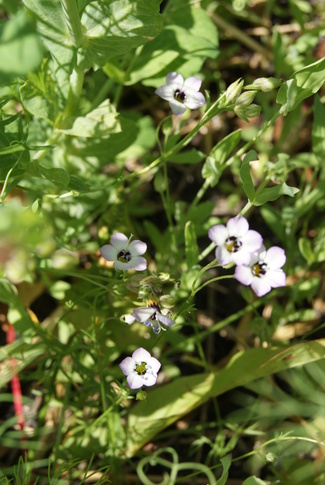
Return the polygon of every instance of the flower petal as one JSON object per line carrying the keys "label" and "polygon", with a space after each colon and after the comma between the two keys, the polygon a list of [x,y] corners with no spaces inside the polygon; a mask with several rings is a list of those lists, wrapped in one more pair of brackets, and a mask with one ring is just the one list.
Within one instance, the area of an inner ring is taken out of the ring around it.
{"label": "flower petal", "polygon": [[135,240],[130,243],[128,248],[132,256],[136,256],[141,255],[145,253],[147,249],[147,244],[139,240]]}
{"label": "flower petal", "polygon": [[169,102],[171,108],[174,114],[178,116],[182,115],[186,110],[186,106],[175,99],[170,99]]}
{"label": "flower petal", "polygon": [[146,364],[151,357],[151,356],[149,352],[143,348],[138,348],[133,352],[132,357],[136,362],[146,362]]}
{"label": "flower petal", "polygon": [[203,81],[193,76],[192,76],[188,78],[187,78],[184,83],[184,88],[189,90],[198,91],[200,89],[202,82]]}
{"label": "flower petal", "polygon": [[206,104],[206,100],[203,94],[198,92],[190,92],[186,91],[186,97],[184,103],[189,109],[196,109]]}
{"label": "flower petal", "polygon": [[132,316],[134,315],[127,314],[125,315],[124,316],[124,320],[128,325],[129,323],[129,325],[134,323],[137,320]]}
{"label": "flower petal", "polygon": [[115,261],[113,265],[114,268],[120,270],[130,270],[134,268],[133,263],[132,265],[133,260],[128,261],[130,262]]}
{"label": "flower petal", "polygon": [[130,264],[130,269],[134,269],[137,271],[142,271],[146,269],[147,267],[147,260],[144,258],[140,256],[135,256],[137,257],[132,257],[132,258],[128,264]]}
{"label": "flower petal", "polygon": [[155,90],[155,94],[157,95],[163,99],[169,101],[174,99],[174,93],[176,88],[170,85],[165,85],[160,87],[159,87]]}
{"label": "flower petal", "polygon": [[250,253],[254,253],[256,251],[261,248],[263,241],[262,237],[258,232],[253,230],[249,230],[245,236],[242,239],[243,246],[245,246],[245,249],[249,251]]}
{"label": "flower petal", "polygon": [[233,254],[239,254],[237,253],[231,253],[223,246],[218,246],[215,253],[217,261],[223,266],[226,266],[232,262],[233,262]]}
{"label": "flower petal", "polygon": [[117,248],[116,248],[111,245],[107,244],[102,247],[101,246],[100,252],[101,254],[106,260],[111,261],[116,261],[118,252]]}
{"label": "flower petal", "polygon": [[127,382],[130,388],[133,389],[137,389],[143,386],[144,384],[144,382],[143,377],[135,373],[133,373],[127,376]]}
{"label": "flower petal", "polygon": [[166,77],[166,84],[168,85],[172,85],[178,88],[179,88],[183,87],[184,83],[184,80],[182,75],[176,72],[170,72],[172,73],[168,73]]}
{"label": "flower petal", "polygon": [[111,236],[110,242],[112,246],[113,246],[119,251],[126,248],[128,244],[128,239],[124,234],[117,232]]}
{"label": "flower petal", "polygon": [[279,269],[275,269],[273,270],[269,270],[266,275],[267,278],[273,288],[282,287],[286,285],[286,275],[283,270]]}
{"label": "flower petal", "polygon": [[249,285],[251,284],[253,279],[253,275],[250,267],[248,266],[238,265],[240,266],[236,266],[234,276],[236,280],[245,285]]}
{"label": "flower petal", "polygon": [[156,375],[147,373],[144,378],[143,383],[146,386],[152,386],[156,383],[157,377]]}
{"label": "flower petal", "polygon": [[208,232],[208,237],[218,246],[219,246],[223,245],[228,237],[228,232],[225,226],[223,225],[216,225],[212,227],[211,227]]}
{"label": "flower petal", "polygon": [[269,248],[264,259],[270,269],[278,269],[282,267],[284,265],[286,261],[286,257],[285,252],[282,248],[276,246]]}
{"label": "flower petal", "polygon": [[166,316],[161,314],[162,313],[156,312],[156,317],[160,322],[169,327],[169,328],[175,324],[175,321]]}
{"label": "flower petal", "polygon": [[119,366],[124,374],[124,375],[128,375],[133,372],[135,364],[135,360],[131,357],[126,357],[119,365]]}
{"label": "flower petal", "polygon": [[152,357],[148,360],[147,364],[151,367],[153,373],[156,374],[157,374],[161,366],[161,364],[159,360],[154,357]]}
{"label": "flower petal", "polygon": [[251,254],[245,247],[241,247],[237,252],[232,253],[232,261],[237,265],[249,265],[251,258]]}
{"label": "flower petal", "polygon": [[254,291],[258,297],[264,296],[266,294],[271,291],[271,286],[269,280],[268,282],[268,278],[264,278],[254,277],[251,286]]}
{"label": "flower petal", "polygon": [[146,308],[140,307],[142,308],[137,308],[133,310],[133,315],[138,322],[144,322],[150,319],[151,317],[156,311],[154,308],[144,307]]}
{"label": "flower petal", "polygon": [[244,218],[244,217],[241,216],[229,219],[227,223],[227,227],[228,233],[230,237],[242,237],[246,235],[248,231],[249,227],[248,221]]}
{"label": "flower petal", "polygon": [[146,322],[143,323],[148,326],[150,325],[154,333],[157,335],[160,333],[161,329],[161,327],[158,321],[157,320],[151,321],[153,320]]}

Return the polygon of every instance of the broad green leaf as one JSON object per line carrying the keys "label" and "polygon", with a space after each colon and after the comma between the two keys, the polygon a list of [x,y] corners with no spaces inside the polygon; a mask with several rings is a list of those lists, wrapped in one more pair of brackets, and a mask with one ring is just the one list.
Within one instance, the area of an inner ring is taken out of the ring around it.
{"label": "broad green leaf", "polygon": [[56,95],[56,84],[52,77],[52,74],[49,68],[48,62],[44,62],[38,73],[30,73],[26,82],[20,89],[21,102],[25,110],[37,117],[43,118],[53,125],[59,112],[59,101]]}
{"label": "broad green leaf", "polygon": [[205,156],[204,153],[203,153],[196,149],[192,148],[192,149],[185,151],[173,155],[168,158],[168,161],[171,162],[178,164],[194,164],[199,162],[202,161]]}
{"label": "broad green leaf", "polygon": [[199,253],[196,236],[195,227],[192,221],[188,221],[185,226],[185,249],[187,265],[189,269],[198,263]]}
{"label": "broad green leaf", "polygon": [[256,198],[254,201],[254,205],[257,206],[265,204],[266,202],[273,201],[277,199],[282,195],[286,195],[292,197],[293,197],[299,192],[298,188],[288,186],[285,182],[281,184],[271,187],[264,188],[260,194]]}
{"label": "broad green leaf", "polygon": [[298,243],[299,250],[302,255],[306,260],[308,263],[312,264],[315,260],[316,255],[311,246],[310,240],[305,238],[299,238]]}
{"label": "broad green leaf", "polygon": [[117,119],[119,116],[114,107],[108,99],[107,99],[96,108],[85,116],[76,118],[71,122],[68,118],[67,123],[73,124],[71,128],[65,128],[61,130],[68,135],[90,138],[95,137],[104,137],[111,133],[117,133],[121,131],[121,127]]}
{"label": "broad green leaf", "polygon": [[207,158],[202,169],[202,177],[206,179],[213,188],[219,181],[221,175],[223,171],[223,165],[226,160],[239,142],[241,135],[241,130],[236,130],[221,140],[212,150],[210,154]]}
{"label": "broad green leaf", "polygon": [[45,45],[51,53],[52,60],[49,64],[52,74],[57,86],[57,97],[60,102],[60,108],[63,109],[64,103],[68,96],[70,85],[70,76],[73,70],[75,63],[75,50],[72,44],[69,29],[64,16],[61,0],[23,0],[25,7],[32,11],[36,17],[37,21],[37,28]]}
{"label": "broad green leaf", "polygon": [[249,163],[258,159],[257,153],[253,150],[252,150],[247,153],[242,162],[240,169],[240,176],[242,180],[243,186],[244,191],[248,198],[251,203],[254,199],[255,195],[255,191],[253,183],[250,172],[250,167]]}
{"label": "broad green leaf", "polygon": [[28,165],[27,170],[31,175],[43,178],[50,181],[56,185],[60,187],[65,188],[68,186],[70,179],[68,172],[61,168],[47,168],[41,165],[37,162],[32,162]]}
{"label": "broad green leaf", "polygon": [[244,480],[245,481],[241,484],[244,485],[268,485],[268,482],[266,482],[263,480],[254,476],[251,476]]}
{"label": "broad green leaf", "polygon": [[312,133],[312,142],[313,152],[323,161],[325,157],[325,110],[324,106],[320,101],[317,95],[314,102],[314,121]]}
{"label": "broad green leaf", "polygon": [[11,81],[18,76],[25,76],[30,72],[37,68],[41,62],[44,50],[42,44],[36,31],[33,23],[24,10],[20,10],[11,19],[0,22],[0,84],[6,83]]}
{"label": "broad green leaf", "polygon": [[215,159],[217,164],[223,164],[237,145],[241,137],[241,130],[239,129],[224,137],[220,142],[219,141],[211,151],[210,155]]}
{"label": "broad green leaf", "polygon": [[217,482],[217,485],[226,485],[227,483],[228,478],[229,474],[229,469],[231,465],[232,461],[231,455],[228,455],[220,459],[221,462],[223,467],[222,475],[221,476]]}
{"label": "broad green leaf", "polygon": [[300,69],[293,74],[289,80],[282,84],[277,94],[276,102],[282,105],[280,112],[286,115],[290,111],[294,109],[305,99],[313,95],[321,88],[324,83],[325,77],[325,58],[321,59]]}
{"label": "broad green leaf", "polygon": [[145,80],[144,84],[156,87],[165,83],[165,77],[168,72],[174,71],[181,72],[183,77],[187,77],[200,71],[202,65],[206,58],[215,58],[218,54],[218,35],[216,27],[203,9],[193,7],[187,4],[167,15],[166,24],[162,32],[153,40],[149,43],[145,45],[139,56],[135,61],[129,78],[126,84],[133,84],[141,80]]}
{"label": "broad green leaf", "polygon": [[211,397],[215,397],[235,388],[246,384],[259,378],[274,374],[283,370],[303,365],[323,358],[325,350],[325,339],[315,340],[290,346],[285,349],[276,347],[251,349],[238,352],[222,370],[182,377],[159,388],[153,389],[150,393],[147,401],[139,403],[130,410],[127,421],[127,439],[125,452],[127,456],[132,456],[158,433],[177,420],[208,401]]}
{"label": "broad green leaf", "polygon": [[85,41],[78,53],[78,63],[81,68],[86,68],[98,66],[104,66],[108,59],[126,53],[135,48],[148,42],[148,38],[157,36],[161,30],[162,24],[162,18],[159,12],[159,3],[154,0],[114,0],[110,2],[95,1],[88,4],[83,12],[81,20],[85,30]]}

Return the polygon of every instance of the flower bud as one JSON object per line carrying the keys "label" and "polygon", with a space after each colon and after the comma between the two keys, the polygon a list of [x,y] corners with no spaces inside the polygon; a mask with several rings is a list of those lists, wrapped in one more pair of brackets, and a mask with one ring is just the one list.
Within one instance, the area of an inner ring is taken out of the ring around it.
{"label": "flower bud", "polygon": [[235,106],[234,110],[238,117],[248,122],[248,118],[252,118],[259,115],[261,111],[261,107],[257,105],[253,104],[252,104],[248,106]]}
{"label": "flower bud", "polygon": [[255,80],[254,80],[253,84],[245,86],[244,90],[245,89],[252,89],[260,91],[267,92],[272,90],[278,87],[283,83],[282,79],[278,79],[273,77],[268,78],[262,77],[264,78],[259,78]]}
{"label": "flower bud", "polygon": [[253,102],[255,95],[257,91],[248,91],[243,93],[237,98],[236,102],[236,106],[247,106],[251,104]]}
{"label": "flower bud", "polygon": [[173,308],[175,304],[175,302],[173,298],[169,295],[164,295],[160,297],[159,301],[162,306],[163,307],[167,309]]}
{"label": "flower bud", "polygon": [[227,89],[225,95],[226,93],[226,103],[224,104],[229,104],[237,99],[238,97],[241,93],[244,82],[245,81],[240,78],[239,79],[230,85]]}

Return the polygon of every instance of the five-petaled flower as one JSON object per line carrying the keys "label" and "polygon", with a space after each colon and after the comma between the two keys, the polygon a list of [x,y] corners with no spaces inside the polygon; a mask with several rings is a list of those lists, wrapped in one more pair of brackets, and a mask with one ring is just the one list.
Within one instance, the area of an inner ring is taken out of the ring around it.
{"label": "five-petaled flower", "polygon": [[154,92],[163,99],[168,101],[172,110],[175,115],[182,115],[186,110],[186,106],[190,109],[196,109],[206,104],[206,100],[203,94],[199,92],[202,81],[194,76],[188,78],[184,81],[182,75],[175,72],[170,72],[166,78],[166,85],[159,87]]}
{"label": "five-petaled flower", "polygon": [[132,236],[128,239],[124,234],[117,232],[111,236],[110,243],[103,246],[100,250],[101,253],[104,258],[109,261],[114,261],[113,267],[120,270],[128,270],[133,269],[139,271],[144,271],[147,267],[147,262],[145,258],[140,256],[147,250],[147,245],[143,242],[139,240],[130,241]]}
{"label": "five-petaled flower", "polygon": [[125,315],[124,320],[125,318],[126,323],[131,324],[135,322],[135,321],[143,323],[147,326],[151,326],[155,334],[159,334],[162,328],[160,324],[161,323],[169,328],[176,323],[168,316],[170,312],[166,315],[162,314],[162,310],[160,308],[156,299],[152,298],[153,299],[148,299],[148,307],[141,307],[134,309],[132,315]]}
{"label": "five-petaled flower", "polygon": [[148,386],[153,386],[156,382],[157,378],[157,374],[161,366],[161,364],[156,358],[152,357],[150,353],[143,348],[139,348],[133,352],[132,357],[126,357],[119,365],[122,371],[127,377],[127,383],[131,389],[137,389],[142,387],[143,385]]}
{"label": "five-petaled flower", "polygon": [[229,219],[226,226],[222,225],[216,225],[210,228],[208,233],[209,237],[217,246],[215,254],[218,261],[223,267],[233,262],[237,265],[249,264],[251,258],[251,254],[260,248],[262,244],[262,238],[260,234],[253,230],[249,230],[249,225],[246,219],[239,215],[238,217]]}
{"label": "five-petaled flower", "polygon": [[284,250],[282,248],[275,246],[267,250],[263,246],[256,252],[251,255],[251,258],[248,264],[240,265],[236,266],[234,277],[241,283],[245,285],[250,285],[258,297],[260,297],[268,293],[273,288],[285,286],[286,282],[286,275],[281,268],[285,264],[286,258]]}

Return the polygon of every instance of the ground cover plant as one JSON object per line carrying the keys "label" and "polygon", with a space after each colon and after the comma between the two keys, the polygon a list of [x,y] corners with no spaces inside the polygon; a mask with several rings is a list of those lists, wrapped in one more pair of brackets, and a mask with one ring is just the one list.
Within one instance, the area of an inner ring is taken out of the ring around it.
{"label": "ground cover plant", "polygon": [[219,0],[0,0],[0,273],[1,337],[0,360],[0,484],[121,484],[314,485],[325,483],[324,287],[325,235],[325,107],[324,8],[321,0]]}

